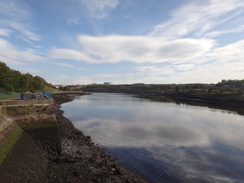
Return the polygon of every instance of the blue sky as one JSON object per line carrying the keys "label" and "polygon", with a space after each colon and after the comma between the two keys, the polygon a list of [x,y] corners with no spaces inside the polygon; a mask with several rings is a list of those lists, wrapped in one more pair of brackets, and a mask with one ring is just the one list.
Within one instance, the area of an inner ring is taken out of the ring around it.
{"label": "blue sky", "polygon": [[244,0],[238,0],[40,0],[0,0],[0,59],[13,69],[41,76],[49,82],[55,84],[82,84],[111,82],[115,84],[146,83],[215,83],[225,79],[244,79]]}

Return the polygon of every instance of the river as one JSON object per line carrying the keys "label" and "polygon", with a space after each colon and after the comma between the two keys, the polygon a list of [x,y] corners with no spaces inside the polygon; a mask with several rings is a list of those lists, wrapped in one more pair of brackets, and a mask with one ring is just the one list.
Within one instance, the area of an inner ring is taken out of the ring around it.
{"label": "river", "polygon": [[146,177],[149,181],[154,183],[169,182],[184,182],[239,183],[244,182],[244,116],[226,110],[182,104],[177,104],[173,102],[162,102],[139,98],[128,94],[92,93],[92,95],[87,95],[78,97],[73,101],[62,105],[64,116],[71,120],[74,126],[80,130],[86,135],[91,136],[92,140],[115,156],[121,159],[122,163],[126,166]]}

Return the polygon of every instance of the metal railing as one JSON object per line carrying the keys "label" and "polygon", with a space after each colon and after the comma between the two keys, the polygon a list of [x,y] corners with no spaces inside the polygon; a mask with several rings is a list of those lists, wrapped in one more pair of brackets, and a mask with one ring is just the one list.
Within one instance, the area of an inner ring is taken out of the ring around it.
{"label": "metal railing", "polygon": [[0,100],[15,100],[13,99],[17,100],[15,99],[21,99],[21,94],[0,94]]}
{"label": "metal railing", "polygon": [[0,100],[26,100],[37,99],[41,99],[45,98],[50,99],[52,98],[52,93],[50,92],[41,92],[37,94],[0,94]]}

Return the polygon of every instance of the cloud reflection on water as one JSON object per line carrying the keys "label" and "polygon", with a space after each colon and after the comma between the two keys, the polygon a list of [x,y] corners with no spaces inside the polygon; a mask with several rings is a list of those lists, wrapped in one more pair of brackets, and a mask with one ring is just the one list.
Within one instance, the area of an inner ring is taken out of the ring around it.
{"label": "cloud reflection on water", "polygon": [[[242,140],[244,135],[244,117],[234,114],[219,110],[211,110],[207,108],[192,106],[180,105],[176,105],[172,103],[159,103],[134,98],[127,95],[116,95],[102,94],[102,96],[98,95],[85,97],[63,106],[66,116],[73,121],[74,126],[79,129],[84,133],[91,136],[93,141],[108,149],[119,157],[138,165],[141,172],[148,171],[141,167],[150,166],[163,167],[164,174],[175,175],[191,180],[200,179],[212,182],[234,182],[238,182],[238,179],[244,180],[244,171],[242,167],[244,163],[244,141]],[[159,181],[162,173],[153,172]]]}

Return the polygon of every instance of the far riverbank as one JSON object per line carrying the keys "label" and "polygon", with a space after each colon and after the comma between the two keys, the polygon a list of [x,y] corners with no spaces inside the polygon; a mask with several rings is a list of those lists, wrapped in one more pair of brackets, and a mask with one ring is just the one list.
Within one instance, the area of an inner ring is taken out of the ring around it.
{"label": "far riverbank", "polygon": [[223,109],[237,112],[239,114],[244,115],[244,101],[242,100],[234,100],[226,98],[226,99],[221,98],[223,99],[212,97],[205,97],[190,95],[184,94],[180,94],[158,93],[149,93],[145,94],[137,94],[137,96],[142,98],[146,98],[159,101],[169,101],[173,102],[173,101],[180,104],[180,103],[198,106],[203,106],[212,108]]}

